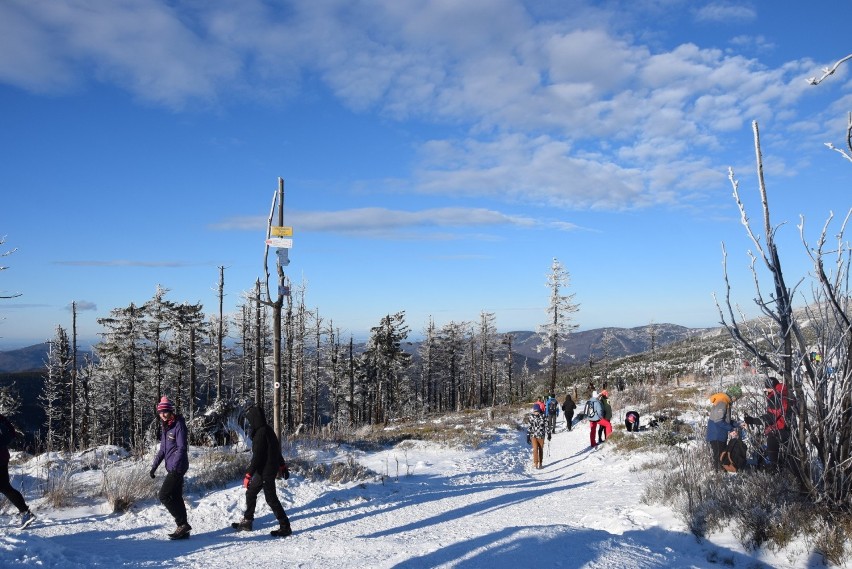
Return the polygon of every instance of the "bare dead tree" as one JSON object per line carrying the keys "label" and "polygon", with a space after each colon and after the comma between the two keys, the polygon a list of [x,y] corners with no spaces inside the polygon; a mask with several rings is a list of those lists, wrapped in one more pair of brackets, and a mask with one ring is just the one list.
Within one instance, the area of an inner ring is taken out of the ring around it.
{"label": "bare dead tree", "polygon": [[[748,320],[732,304],[725,249],[723,244],[726,292],[724,310],[716,300],[722,323],[735,341],[755,358],[762,366],[778,375],[795,395],[796,417],[792,425],[793,434],[785,444],[787,462],[810,498],[831,508],[849,510],[852,491],[852,369],[852,322],[850,318],[850,245],[844,236],[852,211],[846,217],[835,237],[832,246],[828,245],[833,214],[829,216],[814,247],[810,246],[805,237],[803,217],[799,226],[801,242],[814,267],[810,299],[803,296],[805,308],[795,311],[792,304],[805,277],[792,288],[786,284],[775,235],[781,226],[772,226],[763,168],[758,125],[753,123],[758,182],[763,218],[763,237],[754,230],[740,198],[739,185],[731,170],[729,176],[743,226],[756,251],[749,253],[756,296],[754,300],[764,318]],[[764,297],[757,268],[759,261],[771,275],[771,293]],[[818,361],[808,356],[817,350],[821,356]]]}

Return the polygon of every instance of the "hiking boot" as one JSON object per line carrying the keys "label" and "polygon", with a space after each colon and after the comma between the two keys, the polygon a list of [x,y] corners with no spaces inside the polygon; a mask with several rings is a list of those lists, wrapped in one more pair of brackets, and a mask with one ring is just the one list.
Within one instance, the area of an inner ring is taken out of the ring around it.
{"label": "hiking boot", "polygon": [[169,539],[175,540],[182,539],[186,539],[190,537],[191,526],[187,523],[183,523],[185,524],[178,525],[173,533],[168,534]]}
{"label": "hiking boot", "polygon": [[253,531],[253,519],[248,519],[244,518],[240,520],[242,521],[232,523],[231,526],[234,530],[241,531]]}
{"label": "hiking boot", "polygon": [[270,531],[270,535],[276,537],[286,537],[292,535],[292,530],[290,526],[289,521],[280,522],[280,526],[278,529]]}
{"label": "hiking boot", "polygon": [[29,509],[21,514],[21,519],[20,528],[22,529],[27,527],[35,521],[35,516]]}

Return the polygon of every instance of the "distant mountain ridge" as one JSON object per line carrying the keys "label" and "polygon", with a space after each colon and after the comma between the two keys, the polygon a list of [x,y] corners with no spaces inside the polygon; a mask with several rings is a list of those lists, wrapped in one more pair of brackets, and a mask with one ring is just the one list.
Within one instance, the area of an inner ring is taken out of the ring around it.
{"label": "distant mountain ridge", "polygon": [[[632,328],[607,327],[571,333],[561,345],[571,357],[561,363],[574,365],[597,361],[605,357],[611,359],[651,351],[652,345],[656,348],[708,333],[718,329],[712,328],[690,328],[674,324],[651,324]],[[23,348],[0,352],[0,373],[8,373],[43,370],[48,357],[49,344],[45,342]],[[532,369],[548,352],[539,352],[536,347],[542,342],[537,333],[530,331],[515,331],[507,333],[513,336],[512,348],[516,363],[522,365],[524,357]],[[407,350],[416,353],[422,341],[414,341]],[[79,355],[82,362],[82,350]]]}
{"label": "distant mountain ridge", "polygon": [[[561,344],[569,357],[562,363],[570,365],[586,364],[590,361],[595,362],[604,358],[611,359],[642,353],[660,347],[712,332],[716,328],[690,328],[674,324],[652,324],[631,328],[608,327],[574,332]],[[516,356],[527,357],[531,363],[540,361],[548,352],[538,352],[537,347],[542,341],[536,332],[518,331],[509,333],[514,336],[513,347]]]}
{"label": "distant mountain ridge", "polygon": [[48,358],[49,346],[48,341],[34,345],[9,351],[0,351],[0,372],[5,373],[9,373],[40,370],[44,369]]}

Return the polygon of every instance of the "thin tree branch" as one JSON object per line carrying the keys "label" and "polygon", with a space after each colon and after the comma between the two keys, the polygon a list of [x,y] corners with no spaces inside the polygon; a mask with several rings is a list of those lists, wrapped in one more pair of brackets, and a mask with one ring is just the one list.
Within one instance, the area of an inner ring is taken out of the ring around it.
{"label": "thin tree branch", "polygon": [[823,68],[823,74],[820,78],[812,77],[807,79],[807,82],[812,85],[818,85],[825,79],[829,76],[834,74],[841,64],[851,59],[852,59],[852,54],[851,54],[839,60],[830,68]]}

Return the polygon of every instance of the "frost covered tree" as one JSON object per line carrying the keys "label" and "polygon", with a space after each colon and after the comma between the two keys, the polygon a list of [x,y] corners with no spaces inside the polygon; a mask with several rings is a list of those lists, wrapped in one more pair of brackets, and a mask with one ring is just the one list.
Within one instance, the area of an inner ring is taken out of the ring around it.
{"label": "frost covered tree", "polygon": [[[138,412],[139,400],[136,395],[142,392],[138,389],[144,378],[144,325],[145,311],[133,303],[126,307],[113,309],[108,317],[96,320],[106,330],[101,333],[102,340],[94,348],[99,360],[97,379],[92,386],[99,388],[92,395],[96,402],[97,411],[103,413],[99,420],[108,422],[109,443],[135,447],[141,432],[141,418]],[[145,394],[148,400],[152,399],[151,394]]]}
{"label": "frost covered tree", "polygon": [[576,329],[577,325],[573,323],[572,314],[579,311],[579,305],[573,302],[574,294],[566,295],[562,291],[569,286],[570,275],[561,263],[554,257],[547,277],[546,285],[550,292],[549,304],[546,310],[548,321],[536,328],[541,342],[536,348],[539,353],[547,352],[541,362],[541,366],[550,366],[550,393],[556,393],[556,374],[558,364],[566,353],[566,349],[560,342],[564,341],[571,332]]}
{"label": "frost covered tree", "polygon": [[513,384],[513,365],[514,356],[513,347],[514,335],[510,333],[507,333],[502,336],[501,344],[505,346],[506,354],[504,373],[506,380],[507,403],[511,404],[515,403],[516,399],[515,387]]}
{"label": "frost covered tree", "polygon": [[165,298],[169,290],[157,284],[154,296],[142,306],[145,313],[145,318],[142,324],[142,334],[145,340],[144,349],[153,385],[145,386],[153,389],[148,395],[149,399],[155,402],[163,395],[166,379],[173,356],[169,349],[169,340],[173,333],[173,324],[176,307],[175,303]]}
{"label": "frost covered tree", "polygon": [[[762,236],[752,224],[740,197],[739,185],[731,169],[729,175],[742,224],[755,252],[749,252],[755,290],[755,302],[764,317],[749,321],[732,303],[730,282],[726,269],[724,277],[727,289],[724,303],[716,302],[722,322],[736,342],[770,373],[777,375],[795,395],[794,417],[790,417],[791,434],[783,444],[782,457],[786,456],[785,465],[794,472],[803,490],[813,500],[834,509],[848,510],[852,493],[852,384],[852,311],[850,283],[850,263],[852,248],[844,234],[852,215],[851,208],[837,229],[831,228],[835,216],[830,214],[814,244],[807,241],[803,216],[798,227],[805,254],[809,257],[813,267],[811,275],[794,279],[797,284],[791,287],[782,266],[776,235],[780,226],[772,224],[767,190],[765,182],[758,124],[753,122],[758,186],[762,207]],[[807,295],[800,286],[809,280],[812,290]],[[794,311],[795,299],[802,301],[803,308]],[[769,284],[761,278],[760,268],[765,269]],[[727,255],[723,244],[723,257]]]}
{"label": "frost covered tree", "polygon": [[43,387],[39,400],[44,410],[46,417],[44,442],[48,451],[56,450],[65,448],[70,438],[70,425],[68,421],[70,414],[70,395],[69,391],[72,366],[71,346],[67,332],[61,326],[57,326],[53,338],[49,343],[49,348]]}
{"label": "frost covered tree", "polygon": [[481,408],[487,405],[494,406],[496,401],[496,393],[495,368],[494,361],[497,341],[496,322],[496,317],[494,313],[481,311],[478,329],[476,333],[478,370],[477,374],[479,395],[476,407]]}
{"label": "frost covered tree", "polygon": [[418,348],[419,360],[417,374],[419,387],[418,391],[423,413],[429,413],[438,407],[438,399],[440,391],[438,378],[436,357],[437,351],[437,333],[434,319],[430,317],[423,334],[423,339]]}
{"label": "frost covered tree", "polygon": [[8,385],[4,386],[0,386],[0,414],[9,417],[16,416],[21,407],[20,395],[14,385]]}
{"label": "frost covered tree", "polygon": [[403,350],[402,345],[408,337],[410,331],[405,322],[405,311],[393,314],[389,314],[382,318],[378,326],[371,328],[371,334],[363,355],[363,359],[371,385],[373,409],[372,422],[383,423],[400,415],[405,393],[403,384],[409,380],[408,370],[412,356]]}
{"label": "frost covered tree", "polygon": [[470,334],[470,323],[451,321],[438,331],[437,358],[436,362],[439,368],[440,382],[440,393],[439,408],[435,411],[457,411],[463,408],[463,394],[470,378],[468,372],[469,355],[465,350]]}
{"label": "frost covered tree", "polygon": [[174,330],[171,349],[175,364],[175,371],[174,380],[171,387],[176,407],[187,415],[188,420],[192,420],[198,408],[197,387],[197,371],[199,343],[206,331],[206,322],[201,303],[192,304],[183,302],[176,306],[173,315],[173,326]]}

